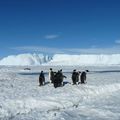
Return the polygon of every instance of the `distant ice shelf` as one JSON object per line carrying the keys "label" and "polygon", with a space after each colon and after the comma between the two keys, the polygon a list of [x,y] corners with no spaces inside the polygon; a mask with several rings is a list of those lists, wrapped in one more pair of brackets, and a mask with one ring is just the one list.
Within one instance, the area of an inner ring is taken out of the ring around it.
{"label": "distant ice shelf", "polygon": [[34,66],[41,65],[67,65],[65,66],[72,65],[95,65],[93,66],[102,65],[119,65],[120,63],[120,54],[107,54],[109,55],[105,54],[83,54],[77,55],[61,54],[56,54],[52,56],[52,57],[48,55],[38,54],[34,54],[26,53],[28,54],[11,55],[0,60],[0,65],[20,65],[18,66],[30,65]]}
{"label": "distant ice shelf", "polygon": [[1,60],[0,61],[0,65],[17,65],[21,66],[28,65],[34,65],[32,66],[37,65],[42,65],[40,64],[45,63],[51,60],[51,59],[48,55],[38,54],[32,54],[28,53],[26,54],[12,55],[9,56],[4,58]]}

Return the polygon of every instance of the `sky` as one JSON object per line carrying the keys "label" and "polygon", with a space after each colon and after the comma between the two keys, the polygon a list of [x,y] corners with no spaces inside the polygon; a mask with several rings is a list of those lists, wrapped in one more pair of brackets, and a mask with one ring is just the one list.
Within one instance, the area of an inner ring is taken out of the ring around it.
{"label": "sky", "polygon": [[54,54],[58,53],[77,54],[103,54],[120,53],[120,0],[0,0],[0,58],[6,56],[13,54],[28,53],[37,53]]}

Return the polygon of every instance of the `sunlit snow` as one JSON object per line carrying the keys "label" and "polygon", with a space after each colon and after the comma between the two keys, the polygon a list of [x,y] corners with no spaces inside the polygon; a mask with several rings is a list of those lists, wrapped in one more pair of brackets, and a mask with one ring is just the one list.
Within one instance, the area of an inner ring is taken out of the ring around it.
{"label": "sunlit snow", "polygon": [[[53,69],[55,71],[62,68],[64,74],[68,77],[63,81],[69,83],[64,85],[66,86],[60,87],[55,89],[52,84],[48,83],[49,82],[48,77],[48,73],[50,66],[37,67],[31,67],[30,66],[31,70],[24,70],[25,67],[9,67],[1,66],[0,69],[0,120],[120,120],[120,67],[114,66],[110,67],[89,67],[79,66],[75,67],[71,66],[66,67],[54,66]],[[72,85],[71,73],[74,68],[81,71],[88,69],[90,72],[87,73],[87,84],[83,85],[79,84],[80,85]],[[42,69],[45,73],[46,85],[41,87],[38,86],[38,80],[39,74]]]}
{"label": "sunlit snow", "polygon": [[51,56],[40,54],[31,54],[29,53],[27,54],[11,55],[7,57],[1,59],[0,61],[0,65],[20,65],[18,66],[30,65],[34,66],[35,65],[53,65],[51,66],[58,65],[70,66],[77,65],[87,65],[85,66],[89,65],[96,66],[101,65],[105,66],[112,65],[120,65],[120,54],[87,54],[81,55],[83,54],[77,55],[60,54],[56,54],[52,56]]}

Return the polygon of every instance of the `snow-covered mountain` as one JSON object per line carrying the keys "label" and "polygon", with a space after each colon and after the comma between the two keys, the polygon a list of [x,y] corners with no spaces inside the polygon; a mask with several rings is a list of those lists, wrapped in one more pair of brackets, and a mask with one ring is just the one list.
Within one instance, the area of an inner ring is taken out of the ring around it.
{"label": "snow-covered mountain", "polygon": [[28,54],[30,53],[26,54],[12,55],[11,55],[0,60],[0,65],[22,65],[20,66],[27,65],[34,65],[32,66],[37,65],[64,65],[68,66],[66,65],[119,65],[120,63],[120,54],[111,54],[107,55],[103,54],[95,55],[97,54],[80,55],[76,55],[60,54],[56,54],[51,57],[47,55],[39,54]]}

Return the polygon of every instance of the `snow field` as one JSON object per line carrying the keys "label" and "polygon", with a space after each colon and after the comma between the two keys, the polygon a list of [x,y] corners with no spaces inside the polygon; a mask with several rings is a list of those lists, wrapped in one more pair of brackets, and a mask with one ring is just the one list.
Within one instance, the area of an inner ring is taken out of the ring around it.
{"label": "snow field", "polygon": [[[3,120],[10,120],[8,119],[17,120],[25,120],[23,119],[28,120],[64,120],[87,120],[85,119],[94,120],[98,120],[102,119],[107,120],[119,120],[120,116],[119,112],[120,108],[120,102],[119,104],[120,96],[120,83],[119,79],[120,75],[117,73],[102,73],[104,74],[91,72],[87,74],[87,84],[85,85],[77,85],[67,84],[63,87],[58,87],[60,88],[55,89],[52,84],[46,84],[45,86],[41,87],[38,86],[38,76],[40,75],[34,75],[30,73],[34,72],[39,72],[37,67],[32,71],[24,71],[29,73],[31,74],[29,75],[24,75],[18,74],[22,71],[20,67],[16,68],[12,67],[10,68],[2,68],[0,71],[0,119]],[[69,73],[64,73],[67,77],[68,78],[63,81],[66,81],[71,82],[71,74]],[[48,80],[48,74],[46,74],[46,83]],[[67,71],[70,71],[69,67]]]}

